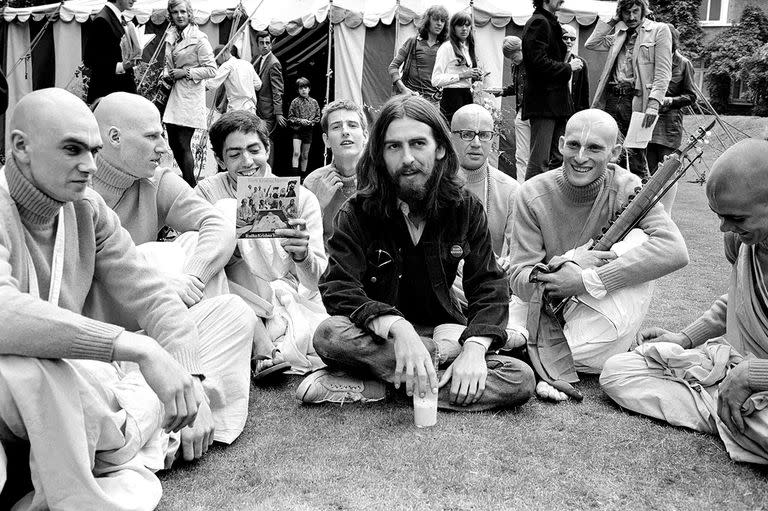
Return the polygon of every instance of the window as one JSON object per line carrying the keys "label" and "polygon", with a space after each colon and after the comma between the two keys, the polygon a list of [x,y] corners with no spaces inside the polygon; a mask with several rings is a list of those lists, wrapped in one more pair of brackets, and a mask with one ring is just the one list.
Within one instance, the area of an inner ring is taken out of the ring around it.
{"label": "window", "polygon": [[729,0],[702,0],[699,10],[699,15],[702,25],[728,25],[728,8]]}

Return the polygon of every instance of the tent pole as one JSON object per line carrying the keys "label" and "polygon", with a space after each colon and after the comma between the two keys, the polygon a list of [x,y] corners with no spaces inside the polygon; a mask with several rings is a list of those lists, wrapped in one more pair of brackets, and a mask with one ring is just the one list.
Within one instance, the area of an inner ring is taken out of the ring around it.
{"label": "tent pole", "polygon": [[59,4],[54,12],[47,18],[46,23],[31,42],[29,47],[19,59],[14,64],[11,69],[7,72],[6,77],[10,77],[21,63],[22,61],[26,61],[31,58],[33,51],[39,43],[48,27],[58,16],[65,0],[62,0]]}
{"label": "tent pole", "polygon": [[[333,0],[329,0],[329,6],[328,21],[329,25],[328,34],[328,52],[326,78],[326,86],[324,106],[326,106],[330,101],[330,81],[333,73],[331,60],[333,44],[333,23],[331,17],[331,12],[333,8]],[[323,160],[326,166],[328,163],[328,150],[327,145],[324,145]]]}

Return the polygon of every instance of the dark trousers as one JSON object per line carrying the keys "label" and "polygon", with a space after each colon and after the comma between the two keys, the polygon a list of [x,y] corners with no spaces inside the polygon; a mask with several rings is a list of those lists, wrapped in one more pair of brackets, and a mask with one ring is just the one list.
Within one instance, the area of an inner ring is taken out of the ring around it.
{"label": "dark trousers", "polygon": [[450,127],[452,118],[455,112],[462,107],[473,102],[471,90],[467,88],[444,88],[441,100],[440,101],[440,109]]}
{"label": "dark trousers", "polygon": [[654,175],[659,165],[663,163],[664,158],[668,155],[673,153],[676,149],[659,144],[653,143],[650,142],[646,150],[646,154],[650,175]]}
{"label": "dark trousers", "polygon": [[[396,363],[393,340],[376,337],[354,325],[347,317],[333,316],[319,324],[315,333],[313,341],[316,352],[331,369],[340,369],[351,374],[363,377],[371,377],[393,383]],[[520,405],[532,397],[535,389],[535,379],[533,371],[526,363],[514,358],[500,355],[488,354],[485,359],[488,370],[485,390],[480,400],[474,404],[466,406],[450,404],[450,383],[439,390],[438,401],[438,408],[462,411],[478,411]],[[431,337],[432,328],[417,328],[422,341],[434,359],[440,359],[439,378],[455,358],[440,357],[437,345]]]}
{"label": "dark trousers", "polygon": [[530,153],[525,178],[527,180],[546,171],[559,167],[562,163],[562,156],[559,150],[559,139],[564,133],[567,118],[530,118]]}
{"label": "dark trousers", "polygon": [[196,180],[194,172],[194,158],[191,147],[191,140],[194,134],[195,128],[170,124],[166,124],[166,128],[168,136],[168,142],[174,157],[182,172],[182,177],[190,186],[194,188],[196,184]]}
{"label": "dark trousers", "polygon": [[[633,111],[632,108],[633,95],[629,94],[618,95],[607,89],[606,94],[606,102],[604,110],[608,113],[616,120],[621,134],[626,136],[630,123]],[[628,170],[642,178],[648,177],[648,164],[646,160],[646,153],[645,149],[633,149],[625,148],[621,157],[620,166],[627,167],[627,158],[628,160]]]}

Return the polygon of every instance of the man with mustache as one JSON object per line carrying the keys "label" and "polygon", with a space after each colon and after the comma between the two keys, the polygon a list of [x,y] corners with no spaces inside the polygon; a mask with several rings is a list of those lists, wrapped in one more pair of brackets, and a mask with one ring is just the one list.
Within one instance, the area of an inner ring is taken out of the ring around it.
{"label": "man with mustache", "polygon": [[639,347],[632,352],[614,356],[607,361],[599,380],[603,390],[624,408],[697,431],[720,435],[732,460],[764,464],[768,462],[768,340],[765,313],[768,303],[766,274],[768,267],[768,141],[748,139],[735,144],[723,153],[714,164],[706,186],[709,207],[720,219],[720,229],[724,234],[725,255],[732,267],[728,293],[717,299],[710,309],[681,331],[674,333],[656,327],[643,330],[637,336]]}
{"label": "man with mustache", "polygon": [[[208,376],[209,394],[223,393],[227,404],[213,409],[215,431],[210,438],[229,444],[238,437],[245,424],[250,386],[250,368],[248,364],[254,333],[255,316],[243,300],[228,293],[223,270],[235,247],[234,226],[211,204],[197,195],[187,183],[170,169],[159,166],[160,157],[169,150],[163,137],[160,113],[151,102],[139,95],[117,91],[101,99],[94,112],[104,146],[95,157],[96,169],[92,176],[92,186],[116,213],[144,257],[162,270],[166,285],[173,290],[201,323],[201,342],[206,345],[203,365]],[[88,316],[120,325],[131,330],[139,330],[135,317],[126,314],[104,287],[96,282],[85,305]],[[158,232],[165,224],[181,234],[174,243],[155,243]],[[193,456],[191,431],[182,431],[184,451],[190,460]],[[226,388],[209,385],[215,382],[226,383]]]}
{"label": "man with mustache", "polygon": [[[496,261],[482,203],[462,186],[458,178],[459,162],[445,121],[433,104],[418,96],[401,95],[388,100],[372,128],[371,135],[359,165],[359,192],[344,204],[336,217],[334,231],[328,242],[329,268],[319,283],[324,303],[332,317],[320,324],[314,336],[314,347],[330,369],[311,373],[297,389],[297,398],[306,403],[376,401],[385,398],[384,380],[399,388],[404,381],[407,394],[439,393],[438,406],[458,410],[480,410],[522,404],[533,394],[533,370],[519,360],[487,353],[504,345],[506,338],[508,288],[503,272]],[[463,282],[468,304],[466,317],[450,291],[460,260],[465,266]],[[360,380],[335,371],[357,374],[368,380]],[[446,369],[439,380],[437,368]]]}
{"label": "man with mustache", "polygon": [[[657,116],[664,99],[671,78],[672,58],[672,36],[667,24],[652,21],[646,17],[650,13],[648,0],[618,0],[615,16],[607,23],[599,21],[585,44],[586,49],[609,52],[594,96],[592,107],[606,110],[616,121],[622,135],[626,135],[633,112],[645,112],[644,126],[650,126]],[[644,178],[649,172],[644,149],[628,149],[630,171]]]}
{"label": "man with mustache", "polygon": [[[603,228],[640,184],[638,177],[609,162],[618,155],[621,148],[617,143],[618,127],[610,115],[600,110],[586,109],[573,115],[567,124],[565,134],[558,142],[564,158],[563,167],[528,180],[521,186],[515,206],[513,235],[510,239],[511,269],[511,291],[528,303],[542,285],[548,298],[556,304],[562,299],[575,296],[579,299],[566,305],[563,315],[565,325],[562,330],[573,360],[577,371],[598,374],[608,356],[628,350],[647,312],[653,288],[651,281],[687,265],[688,257],[684,241],[677,227],[660,204],[656,204],[624,241],[614,244],[610,251],[587,250],[592,240],[598,239]],[[567,397],[542,381],[537,389],[540,396],[562,401]],[[531,276],[537,263],[553,264],[564,263],[555,272],[539,274],[532,283]],[[538,337],[541,345],[542,335],[554,338],[547,329]]]}

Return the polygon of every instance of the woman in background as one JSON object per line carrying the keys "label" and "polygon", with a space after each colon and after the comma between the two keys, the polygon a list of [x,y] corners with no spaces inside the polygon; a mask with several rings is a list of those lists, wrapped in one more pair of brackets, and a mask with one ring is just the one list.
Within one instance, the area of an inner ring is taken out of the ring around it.
{"label": "woman in background", "polygon": [[193,188],[196,183],[194,172],[194,158],[191,147],[191,140],[195,129],[207,129],[204,80],[215,76],[217,68],[211,46],[206,35],[192,22],[193,12],[190,0],[168,0],[168,11],[172,28],[167,33],[165,41],[165,73],[174,83],[169,95],[163,118],[168,135],[168,142],[175,159],[181,170],[184,180]]}
{"label": "woman in background", "polygon": [[464,11],[455,13],[451,18],[449,24],[449,40],[442,44],[437,52],[436,58],[431,80],[434,87],[442,88],[443,93],[440,102],[440,108],[449,125],[455,111],[465,105],[473,102],[471,89],[473,81],[479,81],[484,78],[484,74],[478,62],[475,51],[475,44],[471,16]]}

